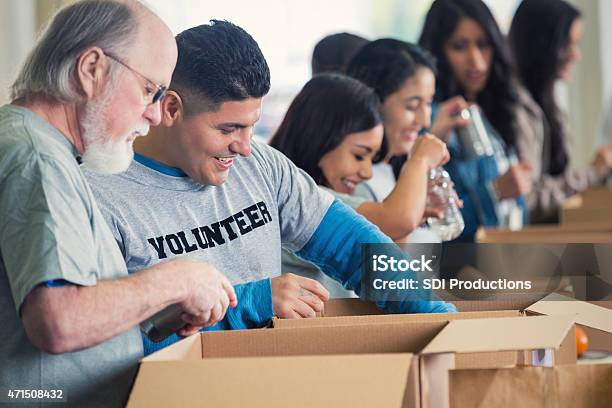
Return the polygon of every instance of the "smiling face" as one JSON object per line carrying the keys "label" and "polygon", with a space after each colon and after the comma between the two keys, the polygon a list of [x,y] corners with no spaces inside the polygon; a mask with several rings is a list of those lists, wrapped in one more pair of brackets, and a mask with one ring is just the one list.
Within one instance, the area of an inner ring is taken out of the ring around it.
{"label": "smiling face", "polygon": [[583,24],[581,19],[575,19],[571,26],[569,33],[568,44],[562,56],[562,62],[559,68],[559,78],[566,81],[571,79],[572,73],[572,69],[577,61],[581,60],[581,54],[579,46],[583,36]]}
{"label": "smiling face", "polygon": [[351,194],[359,183],[372,177],[372,161],[376,153],[380,149],[383,138],[383,128],[382,124],[368,130],[349,134],[343,139],[342,143],[334,149],[323,156],[319,162],[319,166],[326,181],[326,186],[340,193]]}
{"label": "smiling face", "polygon": [[458,84],[464,89],[467,99],[471,101],[475,101],[478,95],[485,87],[488,81],[490,74],[494,53],[493,47],[487,35],[480,24],[473,19],[463,18],[457,25],[455,30],[444,45],[444,53],[454,77]]}
{"label": "smiling face", "polygon": [[226,181],[234,161],[240,156],[248,157],[251,153],[251,140],[255,123],[259,120],[263,98],[250,98],[242,101],[230,101],[222,103],[219,109],[213,112],[204,112],[185,119],[176,124],[172,129],[174,157],[175,165],[183,170],[190,178],[200,183],[218,186]]}
{"label": "smiling face", "polygon": [[398,90],[387,97],[383,104],[383,109],[385,136],[389,145],[389,156],[406,154],[410,152],[421,129],[430,127],[431,105],[435,91],[435,77],[430,69],[421,66],[414,75],[407,79]]}

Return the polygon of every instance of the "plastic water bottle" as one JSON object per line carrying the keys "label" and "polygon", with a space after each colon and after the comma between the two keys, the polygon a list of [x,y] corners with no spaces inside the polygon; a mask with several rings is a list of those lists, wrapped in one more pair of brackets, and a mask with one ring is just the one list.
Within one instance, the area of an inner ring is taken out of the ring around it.
{"label": "plastic water bottle", "polygon": [[448,173],[441,166],[430,170],[428,180],[428,188],[427,207],[434,208],[438,208],[443,210],[443,215],[441,218],[427,217],[427,223],[430,229],[443,241],[448,241],[457,238],[461,233],[465,226],[463,218],[457,204],[457,195],[454,189],[453,184]]}

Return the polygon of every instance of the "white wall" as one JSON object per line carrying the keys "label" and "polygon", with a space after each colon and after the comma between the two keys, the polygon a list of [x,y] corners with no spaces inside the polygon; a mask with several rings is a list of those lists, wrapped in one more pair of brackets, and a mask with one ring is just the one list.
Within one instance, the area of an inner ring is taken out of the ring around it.
{"label": "white wall", "polygon": [[607,27],[612,19],[612,4],[607,0],[572,0],[570,1],[582,11],[585,31],[581,47],[583,57],[574,70],[573,77],[567,87],[567,100],[564,104],[568,110],[571,137],[570,144],[570,156],[574,166],[583,166],[592,160],[595,148],[598,144],[598,137],[602,120],[602,112],[606,97],[604,89],[609,86],[612,81],[612,76],[610,70],[612,66],[612,54],[610,50],[612,35],[612,28]]}
{"label": "white wall", "polygon": [[5,104],[8,100],[8,88],[12,82],[20,65],[33,45],[35,37],[35,13],[34,0],[0,0],[0,104]]}

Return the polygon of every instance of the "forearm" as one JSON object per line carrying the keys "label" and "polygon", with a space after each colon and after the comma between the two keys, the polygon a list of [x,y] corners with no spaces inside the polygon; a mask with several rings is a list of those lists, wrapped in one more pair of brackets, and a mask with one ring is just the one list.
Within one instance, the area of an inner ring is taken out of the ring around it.
{"label": "forearm", "polygon": [[427,195],[427,181],[429,168],[424,160],[417,158],[413,158],[408,161],[400,174],[394,189],[384,201],[380,204],[382,208],[382,220],[376,223],[386,235],[396,240],[406,236],[420,224],[425,210]]}
{"label": "forearm", "polygon": [[170,270],[178,267],[177,263],[163,263],[123,278],[99,281],[95,286],[86,286],[68,285],[60,287],[38,287],[28,295],[22,309],[22,319],[29,336],[37,346],[53,353],[60,353],[74,351],[94,346],[126,331],[171,304],[180,302],[185,296],[187,290],[186,284],[179,279],[168,279]]}
{"label": "forearm", "polygon": [[237,307],[233,308],[229,308],[225,317],[222,322],[223,328],[232,330],[258,328],[265,326],[274,315],[272,300],[271,279],[265,279],[234,286],[239,302]]}
{"label": "forearm", "polygon": [[[406,257],[393,243],[391,239],[383,234],[376,228],[361,217],[357,216],[345,206],[336,201],[330,208],[318,228],[304,248],[298,252],[298,255],[316,264],[324,273],[340,282],[346,287],[353,290],[358,294],[363,294],[361,278],[363,268],[361,254],[361,244],[368,243],[380,243],[389,244],[389,250],[399,257]],[[423,290],[412,300],[408,299],[400,302],[388,301],[383,301],[376,303],[384,310],[392,313],[435,312],[455,311],[454,306],[438,300],[430,291]],[[405,278],[413,277],[417,278],[414,272],[407,271]]]}

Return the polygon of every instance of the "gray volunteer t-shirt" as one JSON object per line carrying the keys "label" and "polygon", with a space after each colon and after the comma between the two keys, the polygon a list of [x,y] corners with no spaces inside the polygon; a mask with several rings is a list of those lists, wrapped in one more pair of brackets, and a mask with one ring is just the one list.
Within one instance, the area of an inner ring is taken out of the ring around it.
{"label": "gray volunteer t-shirt", "polygon": [[[353,298],[358,297],[354,291],[346,289],[338,282],[325,274],[315,265],[298,257],[290,250],[283,248],[282,253],[282,269],[283,273],[292,273],[319,281],[329,292],[331,298]],[[340,193],[325,187],[319,186],[320,189],[328,192],[341,201],[353,209],[356,209],[368,200],[364,198]]]}
{"label": "gray volunteer t-shirt", "polygon": [[319,189],[314,181],[279,152],[266,145],[253,141],[251,156],[236,158],[225,183],[219,186],[206,185],[195,182],[180,171],[139,155],[126,172],[118,175],[101,175],[90,172],[86,173],[103,214],[109,223],[131,272],[180,255],[210,262],[226,275],[233,284],[237,284],[279,276],[281,272],[281,243],[294,250],[300,250],[309,240],[333,201],[333,196]]}
{"label": "gray volunteer t-shirt", "polygon": [[102,344],[82,351],[57,355],[50,355],[34,347],[27,338],[19,313],[25,297],[38,285],[49,280],[63,280],[79,285],[95,285],[98,280],[118,278],[127,275],[127,270],[110,231],[97,207],[92,193],[76,161],[73,147],[60,132],[29,110],[12,105],[4,105],[0,112],[0,390],[15,389],[39,390],[46,389],[62,390],[68,402],[61,406],[96,407],[119,407],[125,404],[138,361],[142,354],[142,342],[136,327]]}

